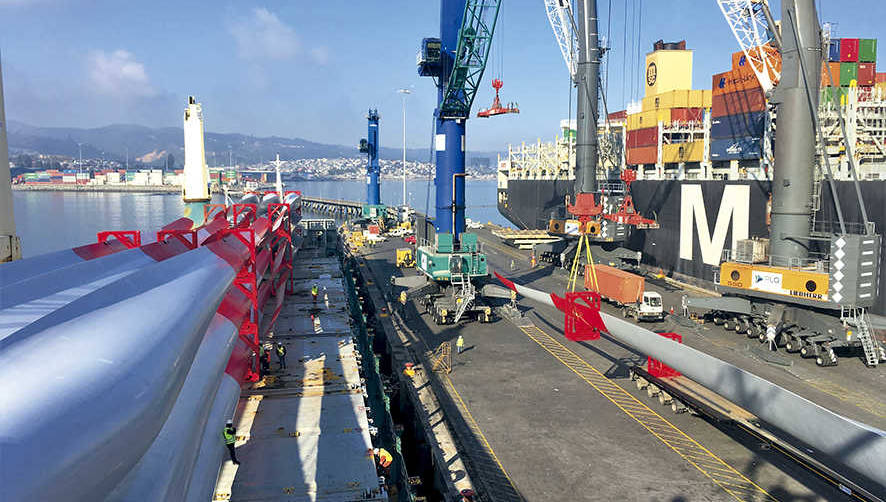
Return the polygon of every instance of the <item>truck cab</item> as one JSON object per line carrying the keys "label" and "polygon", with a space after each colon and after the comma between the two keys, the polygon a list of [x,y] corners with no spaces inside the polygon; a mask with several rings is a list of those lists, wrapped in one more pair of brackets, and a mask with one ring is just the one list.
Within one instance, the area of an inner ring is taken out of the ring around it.
{"label": "truck cab", "polygon": [[662,298],[658,292],[650,291],[644,291],[641,300],[637,306],[636,313],[636,317],[638,321],[660,321],[664,319],[664,312]]}

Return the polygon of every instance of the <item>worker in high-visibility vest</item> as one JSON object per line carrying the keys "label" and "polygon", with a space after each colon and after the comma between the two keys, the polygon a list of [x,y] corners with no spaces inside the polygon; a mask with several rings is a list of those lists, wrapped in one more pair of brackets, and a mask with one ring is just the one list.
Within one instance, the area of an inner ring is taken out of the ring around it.
{"label": "worker in high-visibility vest", "polygon": [[240,465],[240,462],[237,460],[235,452],[236,433],[236,429],[234,428],[232,420],[228,420],[223,431],[223,438],[230,455],[230,458],[234,465]]}
{"label": "worker in high-visibility vest", "polygon": [[462,335],[459,335],[456,342],[457,352],[459,354],[463,353],[464,347],[464,339]]}
{"label": "worker in high-visibility vest", "polygon": [[275,348],[279,366],[281,370],[286,368],[286,363],[285,358],[286,354],[286,350],[285,346],[278,341]]}
{"label": "worker in high-visibility vest", "polygon": [[407,314],[407,295],[406,291],[401,291],[399,298],[400,308],[401,314],[405,321]]}
{"label": "worker in high-visibility vest", "polygon": [[389,452],[383,448],[374,448],[374,454],[377,464],[379,474],[387,475],[393,460],[393,456]]}
{"label": "worker in high-visibility vest", "polygon": [[316,302],[318,297],[319,289],[317,284],[316,283],[312,285],[311,292],[313,299],[314,302]]}

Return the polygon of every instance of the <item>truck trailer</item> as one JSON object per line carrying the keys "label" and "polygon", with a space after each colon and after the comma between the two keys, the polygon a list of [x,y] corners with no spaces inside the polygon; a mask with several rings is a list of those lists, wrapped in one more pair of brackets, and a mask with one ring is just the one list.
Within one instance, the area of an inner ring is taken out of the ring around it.
{"label": "truck trailer", "polygon": [[603,299],[622,308],[622,313],[625,318],[634,318],[638,321],[661,321],[665,317],[661,294],[651,291],[644,291],[645,283],[645,277],[606,265],[593,265],[588,264],[585,268],[585,288],[590,291],[597,291]]}

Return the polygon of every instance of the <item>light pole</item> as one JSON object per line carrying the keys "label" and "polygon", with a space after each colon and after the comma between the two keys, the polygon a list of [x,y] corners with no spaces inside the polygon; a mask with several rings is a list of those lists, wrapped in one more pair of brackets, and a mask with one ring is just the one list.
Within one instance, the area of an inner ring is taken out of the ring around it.
{"label": "light pole", "polygon": [[82,143],[78,143],[79,160],[78,167],[78,173],[82,173]]}
{"label": "light pole", "polygon": [[396,91],[402,95],[403,130],[403,143],[402,160],[403,202],[403,206],[407,206],[406,165],[406,98],[412,92],[408,89],[402,88]]}

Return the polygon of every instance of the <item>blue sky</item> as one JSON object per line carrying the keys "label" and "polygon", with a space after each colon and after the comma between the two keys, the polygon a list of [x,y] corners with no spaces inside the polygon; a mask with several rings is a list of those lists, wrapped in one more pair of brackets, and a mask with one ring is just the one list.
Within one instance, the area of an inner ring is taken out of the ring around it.
{"label": "blue sky", "polygon": [[[366,133],[365,110],[377,106],[382,117],[381,141],[384,146],[399,146],[402,132],[399,87],[411,87],[414,92],[408,99],[408,146],[428,148],[435,95],[431,81],[416,76],[415,57],[421,38],[439,33],[439,3],[431,0],[360,0],[233,2],[211,0],[130,2],[95,0],[0,0],[0,47],[3,57],[7,118],[39,126],[95,127],[115,123],[134,123],[152,126],[179,126],[187,95],[194,94],[203,103],[208,131],[306,138],[323,143],[354,144]],[[474,111],[491,104],[493,93],[489,83],[494,75],[503,78],[502,100],[519,102],[521,114],[471,120],[468,126],[468,149],[501,150],[509,143],[553,138],[560,120],[568,115],[569,81],[541,0],[504,0],[502,17],[489,66]],[[609,109],[620,109],[640,88],[635,53],[646,54],[655,40],[685,40],[694,52],[693,88],[710,88],[711,74],[727,70],[736,44],[714,0],[599,0],[602,34],[610,23],[607,7],[612,6],[609,63]],[[836,22],[839,36],[886,39],[886,0],[819,0],[822,20]],[[779,0],[773,0],[773,11],[779,12]],[[626,8],[628,12],[627,30],[623,30]]]}

